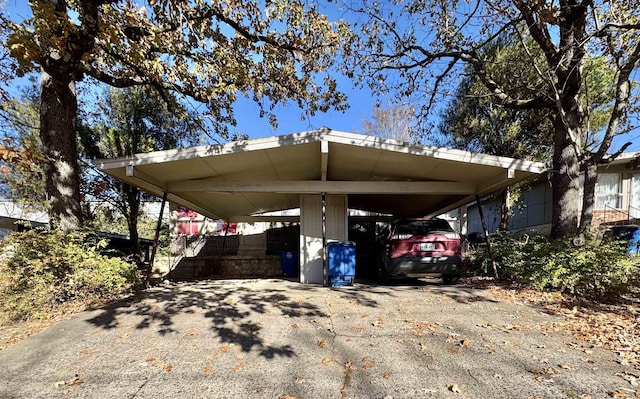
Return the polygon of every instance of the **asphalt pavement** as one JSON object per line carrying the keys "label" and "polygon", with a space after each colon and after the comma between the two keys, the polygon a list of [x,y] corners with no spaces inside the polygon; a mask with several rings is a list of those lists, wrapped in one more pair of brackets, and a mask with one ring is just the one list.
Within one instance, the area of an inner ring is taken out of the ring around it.
{"label": "asphalt pavement", "polygon": [[393,286],[357,283],[353,286],[331,288],[297,283],[289,280],[271,279],[263,280],[217,280],[159,285],[125,302],[78,314],[75,318],[57,324],[0,352],[0,398],[367,398],[608,398],[611,391],[634,392],[622,375],[630,370],[617,362],[613,353],[578,340],[563,328],[563,319],[523,303],[496,300],[490,291],[461,285],[445,286],[438,280],[415,280]]}

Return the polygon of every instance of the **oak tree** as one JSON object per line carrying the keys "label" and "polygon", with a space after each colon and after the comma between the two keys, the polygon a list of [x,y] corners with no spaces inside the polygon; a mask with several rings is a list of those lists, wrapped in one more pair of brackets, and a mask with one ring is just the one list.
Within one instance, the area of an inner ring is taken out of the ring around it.
{"label": "oak tree", "polygon": [[53,225],[65,229],[76,228],[82,221],[76,130],[77,103],[76,83],[88,77],[113,87],[152,86],[168,104],[189,99],[206,105],[211,130],[224,136],[235,122],[232,105],[239,94],[258,102],[262,114],[276,124],[276,118],[272,111],[276,105],[292,101],[310,114],[331,108],[346,109],[345,98],[337,89],[336,82],[326,71],[335,61],[334,55],[341,41],[350,39],[345,23],[330,23],[314,6],[300,0],[278,0],[265,2],[246,0],[231,3],[200,0],[148,0],[145,4],[127,0],[32,0],[30,4],[33,16],[26,20],[12,23],[5,45],[20,65],[16,74],[41,73],[40,134],[44,150],[46,185]]}
{"label": "oak tree", "polygon": [[[425,97],[424,106],[418,110],[425,119],[432,115],[466,67],[502,106],[517,110],[546,110],[552,114],[553,136],[552,177],[553,194],[552,237],[575,237],[584,232],[591,222],[597,165],[612,159],[627,148],[628,143],[610,153],[613,138],[633,128],[630,118],[638,88],[632,81],[640,56],[640,2],[609,2],[588,0],[528,1],[519,0],[469,1],[412,0],[386,3],[364,0],[361,5],[351,8],[367,18],[359,25],[360,39],[352,55],[357,70],[377,92],[394,92],[400,97]],[[538,77],[535,90],[512,91],[493,71],[506,69],[493,68],[483,49],[506,35],[519,37],[518,46],[527,59],[508,71],[518,75],[520,66]],[[585,122],[589,115],[589,106],[581,96],[586,82],[584,67],[589,58],[601,59],[616,76],[608,90],[613,94],[603,129],[597,130]],[[582,215],[579,211],[580,172],[585,174]],[[532,43],[544,54],[541,58],[535,56]]]}

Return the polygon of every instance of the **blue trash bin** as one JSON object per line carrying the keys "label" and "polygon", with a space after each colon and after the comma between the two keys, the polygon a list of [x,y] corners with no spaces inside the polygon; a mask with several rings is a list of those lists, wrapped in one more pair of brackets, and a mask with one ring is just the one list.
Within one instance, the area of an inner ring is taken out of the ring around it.
{"label": "blue trash bin", "polygon": [[283,275],[289,277],[296,277],[298,274],[298,254],[294,251],[290,251],[284,250],[280,252],[280,264]]}
{"label": "blue trash bin", "polygon": [[352,285],[355,277],[356,254],[355,247],[355,243],[351,242],[333,242],[328,244],[327,249],[327,259],[328,267],[329,285],[333,287],[340,286]]}
{"label": "blue trash bin", "polygon": [[613,238],[623,241],[627,241],[628,245],[625,252],[629,255],[638,255],[640,252],[640,227],[636,226],[615,226],[611,229]]}

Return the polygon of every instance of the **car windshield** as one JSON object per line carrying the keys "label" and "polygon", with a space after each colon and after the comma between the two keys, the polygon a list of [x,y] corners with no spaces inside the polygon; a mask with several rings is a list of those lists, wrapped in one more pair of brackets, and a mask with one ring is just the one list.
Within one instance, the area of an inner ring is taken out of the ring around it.
{"label": "car windshield", "polygon": [[400,222],[396,225],[395,234],[427,235],[438,232],[453,232],[453,230],[447,221],[438,219],[434,219],[432,220],[409,220]]}

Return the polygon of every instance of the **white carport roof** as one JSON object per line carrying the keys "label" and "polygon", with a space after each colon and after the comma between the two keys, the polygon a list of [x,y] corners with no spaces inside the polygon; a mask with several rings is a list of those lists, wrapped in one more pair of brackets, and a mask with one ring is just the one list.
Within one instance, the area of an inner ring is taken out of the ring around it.
{"label": "white carport roof", "polygon": [[447,211],[474,200],[476,195],[485,195],[544,171],[544,165],[539,163],[448,149],[416,145],[375,137],[334,131],[324,128],[319,130],[254,140],[239,141],[222,144],[140,154],[125,158],[100,160],[97,165],[106,173],[155,195],[162,196],[166,191],[169,201],[185,206],[209,217],[234,221],[251,220],[251,216],[266,212],[300,207],[299,194],[307,193],[348,194],[348,207],[400,216],[431,216]]}

